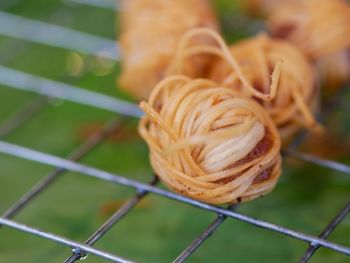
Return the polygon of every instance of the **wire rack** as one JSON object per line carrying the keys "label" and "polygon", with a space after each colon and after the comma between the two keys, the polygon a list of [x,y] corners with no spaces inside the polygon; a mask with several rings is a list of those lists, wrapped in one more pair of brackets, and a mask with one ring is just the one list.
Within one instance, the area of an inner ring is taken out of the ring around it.
{"label": "wire rack", "polygon": [[[340,210],[318,236],[304,233],[239,213],[235,211],[236,206],[230,206],[225,208],[206,204],[163,189],[156,186],[157,182],[157,177],[147,184],[85,165],[78,163],[81,158],[90,152],[131,118],[138,118],[143,115],[136,105],[102,94],[86,90],[70,85],[29,74],[0,65],[0,84],[7,87],[41,94],[22,106],[16,112],[0,125],[0,139],[18,128],[48,106],[49,98],[58,98],[117,113],[124,116],[122,119],[118,118],[111,120],[105,124],[104,128],[92,135],[64,159],[0,140],[0,152],[9,155],[49,165],[55,168],[48,175],[39,181],[0,216],[0,225],[16,229],[72,248],[72,253],[64,262],[74,262],[79,259],[83,259],[90,254],[115,262],[133,262],[117,255],[98,249],[94,248],[94,244],[100,239],[116,224],[123,218],[143,199],[150,193],[179,202],[185,203],[217,215],[215,220],[204,229],[177,257],[173,262],[183,262],[195,251],[228,219],[239,220],[253,226],[278,233],[307,243],[310,245],[298,262],[307,262],[321,246],[343,254],[350,256],[350,246],[330,242],[326,239],[350,212],[350,201]],[[12,218],[44,191],[49,191],[52,184],[67,171],[73,171],[85,176],[89,176],[112,183],[136,189],[136,194],[126,202],[83,243],[77,242],[64,237],[16,222]],[[0,34],[22,40],[54,46],[93,55],[97,54],[117,61],[119,55],[115,46],[115,41],[64,28],[59,26],[37,21],[0,11]],[[295,147],[291,147],[283,152],[285,156],[344,173],[350,176],[350,166],[297,151]],[[101,8],[117,9],[114,1],[69,0],[76,3],[86,4]],[[304,140],[301,136],[294,145],[299,144]]]}

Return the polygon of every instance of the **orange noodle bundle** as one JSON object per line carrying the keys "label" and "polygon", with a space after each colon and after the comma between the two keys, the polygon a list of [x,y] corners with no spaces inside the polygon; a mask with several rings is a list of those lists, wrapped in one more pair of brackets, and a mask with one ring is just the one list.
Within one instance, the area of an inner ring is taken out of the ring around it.
{"label": "orange noodle bundle", "polygon": [[[232,46],[230,50],[232,54],[255,89],[264,93],[268,93],[272,83],[271,76],[275,65],[281,60],[283,61],[283,69],[279,77],[278,89],[274,98],[268,101],[261,101],[262,104],[269,113],[280,132],[283,141],[288,142],[295,133],[302,128],[314,129],[317,125],[312,113],[316,112],[319,100],[318,95],[319,94],[315,80],[314,73],[310,64],[301,52],[292,45],[285,41],[272,39],[265,35],[259,35],[259,36],[243,41]],[[213,66],[211,74],[211,78],[216,81],[237,90],[244,93],[246,89],[242,84],[228,63],[224,60],[220,58]]]}
{"label": "orange noodle bundle", "polygon": [[349,79],[350,71],[348,71],[350,64],[350,6],[345,0],[299,0],[294,2],[282,3],[273,10],[268,19],[268,26],[273,36],[285,39],[292,42],[297,46],[310,58],[315,61],[320,65],[322,77],[327,85],[334,86]]}
{"label": "orange noodle bundle", "polygon": [[[206,0],[122,0],[120,45],[122,53],[122,72],[119,79],[119,85],[124,89],[139,99],[147,99],[152,89],[165,75],[166,68],[172,60],[181,36],[189,29],[201,27],[207,27],[218,31],[218,25],[211,8],[210,3]],[[203,75],[210,60],[206,55],[194,57],[187,62],[184,74],[195,77]],[[203,43],[210,44],[210,40],[204,38],[193,39],[193,43]]]}
{"label": "orange noodle bundle", "polygon": [[[308,61],[298,49],[286,41],[272,39],[265,35],[260,35],[251,39],[243,41],[233,46],[229,49],[225,43],[219,35],[213,31],[208,29],[196,29],[188,32],[183,38],[180,44],[178,52],[171,67],[175,73],[180,72],[181,74],[182,64],[191,56],[199,53],[212,54],[216,54],[219,58],[213,63],[209,78],[246,96],[251,97],[260,102],[269,113],[279,130],[281,134],[283,142],[287,143],[291,138],[294,133],[303,127],[311,129],[318,127],[312,113],[316,111],[318,104],[318,91],[312,68]],[[207,46],[203,45],[191,46],[188,44],[193,37],[198,37],[198,35],[204,35],[212,38],[217,42],[219,46]],[[283,62],[283,70],[281,70],[281,59]]]}
{"label": "orange noodle bundle", "polygon": [[149,146],[151,164],[155,172],[167,186],[180,193],[207,203],[216,204],[233,203],[251,200],[269,193],[276,184],[281,172],[280,139],[277,129],[268,115],[260,105],[253,100],[243,97],[232,89],[227,88],[206,79],[194,79],[181,75],[176,75],[167,78],[160,82],[151,93],[148,103],[143,101],[140,105],[146,114],[141,120],[139,126],[139,132]]}

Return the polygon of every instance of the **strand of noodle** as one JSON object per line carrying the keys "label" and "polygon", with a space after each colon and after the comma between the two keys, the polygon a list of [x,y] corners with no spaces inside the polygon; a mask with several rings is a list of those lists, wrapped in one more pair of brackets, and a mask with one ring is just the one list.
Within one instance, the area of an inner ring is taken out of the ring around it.
{"label": "strand of noodle", "polygon": [[[236,73],[238,77],[246,88],[249,90],[252,95],[263,100],[269,101],[273,99],[276,93],[277,86],[276,84],[271,86],[269,94],[265,94],[258,91],[251,85],[242,72],[240,65],[236,61],[229,49],[227,45],[219,34],[216,32],[207,28],[199,28],[190,30],[184,34],[180,42],[173,64],[169,68],[170,73],[174,68],[179,68],[181,64],[181,60],[186,56],[186,46],[190,39],[200,35],[204,35],[212,37],[219,45],[221,49],[222,56],[219,51],[215,51],[213,48],[209,48],[205,49],[201,47],[196,51],[192,46],[190,54],[192,55],[203,52],[207,52],[218,55],[224,58],[225,60],[232,68]],[[281,65],[279,64],[275,66],[281,67]],[[280,70],[276,71],[280,73]]]}

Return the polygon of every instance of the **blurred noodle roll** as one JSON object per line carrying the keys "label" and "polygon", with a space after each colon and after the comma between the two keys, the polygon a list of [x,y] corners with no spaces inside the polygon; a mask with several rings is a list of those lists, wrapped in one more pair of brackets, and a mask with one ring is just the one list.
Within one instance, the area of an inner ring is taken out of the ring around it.
{"label": "blurred noodle roll", "polygon": [[[312,67],[305,56],[294,46],[286,41],[273,39],[263,34],[240,42],[230,47],[230,52],[240,66],[244,74],[248,79],[249,83],[258,91],[264,94],[271,92],[271,87],[273,83],[273,75],[275,66],[281,61],[283,61],[282,67],[274,97],[266,101],[257,98],[253,93],[252,96],[257,99],[269,113],[280,132],[283,142],[287,143],[300,128],[306,128],[310,129],[319,128],[313,116],[317,111],[319,102],[319,96],[318,88],[315,82],[315,76]],[[227,62],[227,59],[219,58],[213,65],[210,77],[214,80],[239,92],[249,94],[246,88],[237,76],[236,72],[232,68]]]}
{"label": "blurred noodle roll", "polygon": [[[182,35],[188,30],[194,28],[207,27],[218,31],[218,26],[217,21],[211,9],[210,1],[202,0],[122,0],[122,10],[120,15],[121,33],[119,40],[122,54],[122,62],[121,60],[122,71],[118,81],[120,87],[128,92],[138,99],[147,99],[152,89],[160,80],[166,76],[166,71],[169,64],[172,60]],[[203,55],[191,58],[186,64],[183,73],[190,76],[195,77],[202,76],[207,67],[210,57]],[[204,37],[193,39],[193,43],[203,43],[210,44],[210,40]]]}
{"label": "blurred noodle roll", "polygon": [[285,39],[293,43],[305,53],[310,59],[315,61],[319,69],[326,88],[328,87],[333,88],[340,85],[349,80],[350,76],[350,58],[349,54],[350,46],[350,6],[348,2],[344,0],[297,0],[299,1],[282,2],[274,8],[268,18],[268,27],[273,36]]}

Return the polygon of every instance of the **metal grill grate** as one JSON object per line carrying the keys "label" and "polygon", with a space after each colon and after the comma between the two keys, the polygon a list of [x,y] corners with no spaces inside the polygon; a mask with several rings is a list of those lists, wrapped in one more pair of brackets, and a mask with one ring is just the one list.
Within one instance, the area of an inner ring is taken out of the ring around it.
{"label": "metal grill grate", "polygon": [[[139,117],[143,114],[135,105],[101,94],[29,74],[2,66],[0,66],[0,84],[12,88],[34,92],[40,95],[20,108],[13,116],[0,125],[0,137],[2,138],[18,128],[36,114],[47,107],[50,97],[58,98],[118,113],[125,116],[122,120],[114,119],[105,124],[104,128],[91,136],[71,153],[66,159],[60,158],[0,140],[0,152],[9,155],[53,166],[55,169],[31,188],[0,217],[0,225],[10,227],[73,248],[71,256],[67,258],[65,262],[74,262],[85,257],[89,253],[116,262],[131,262],[131,261],[93,247],[93,245],[140,202],[144,198],[150,193],[200,208],[217,215],[216,219],[193,240],[173,262],[183,262],[196,250],[229,218],[239,220],[260,228],[276,232],[309,243],[309,247],[299,262],[307,262],[319,247],[325,247],[346,255],[350,256],[350,247],[328,241],[327,238],[330,234],[350,212],[350,201],[343,208],[325,228],[318,237],[310,235],[242,214],[235,211],[235,205],[224,208],[206,204],[157,187],[157,179],[155,178],[148,184],[143,183],[85,165],[79,164],[78,161],[128,121],[128,117]],[[24,225],[12,220],[14,216],[37,196],[45,190],[49,190],[51,184],[66,171],[74,171],[86,176],[90,176],[113,183],[137,189],[137,193],[119,209],[86,240],[84,244],[47,232]],[[111,48],[112,40],[108,40],[45,23],[19,17],[0,11],[0,33],[4,35],[38,43],[56,46],[93,55],[97,53],[109,58],[118,60],[118,53],[114,53]],[[341,172],[350,176],[350,167],[340,163],[323,159],[313,155],[302,153],[291,148],[284,151],[283,155]],[[116,8],[110,1],[76,0],[69,1],[81,4],[85,3],[105,8]],[[82,49],[82,42],[91,43]],[[17,31],[7,29],[15,27],[21,29]],[[53,34],[60,41],[52,41]],[[36,34],[30,34],[37,31],[41,31]]]}

